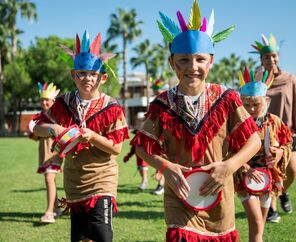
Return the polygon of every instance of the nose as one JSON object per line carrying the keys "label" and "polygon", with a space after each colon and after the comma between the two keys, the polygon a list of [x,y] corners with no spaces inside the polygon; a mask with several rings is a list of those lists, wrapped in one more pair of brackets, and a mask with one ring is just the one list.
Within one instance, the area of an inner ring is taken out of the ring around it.
{"label": "nose", "polygon": [[193,58],[190,62],[190,69],[196,71],[194,70],[198,70],[198,62]]}

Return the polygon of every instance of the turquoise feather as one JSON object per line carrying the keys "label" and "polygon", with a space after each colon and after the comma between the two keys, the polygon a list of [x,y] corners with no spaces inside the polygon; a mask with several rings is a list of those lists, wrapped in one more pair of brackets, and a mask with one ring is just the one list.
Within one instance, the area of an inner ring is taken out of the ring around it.
{"label": "turquoise feather", "polygon": [[165,27],[174,37],[181,33],[181,30],[180,29],[175,22],[174,22],[167,16],[161,12],[159,12],[160,17],[162,22]]}
{"label": "turquoise feather", "polygon": [[166,41],[171,42],[173,41],[174,37],[164,26],[161,22],[157,21],[157,22],[159,29],[163,36]]}
{"label": "turquoise feather", "polygon": [[90,41],[89,34],[87,30],[86,29],[83,35],[81,46],[81,52],[88,52],[90,47]]}

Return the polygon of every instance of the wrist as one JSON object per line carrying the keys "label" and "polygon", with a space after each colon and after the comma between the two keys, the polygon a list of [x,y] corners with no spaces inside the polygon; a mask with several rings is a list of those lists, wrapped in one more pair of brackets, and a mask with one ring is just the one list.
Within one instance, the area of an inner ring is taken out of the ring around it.
{"label": "wrist", "polygon": [[163,174],[164,170],[167,168],[168,164],[168,162],[163,161],[161,166],[158,171],[162,174]]}
{"label": "wrist", "polygon": [[47,129],[48,134],[51,136],[55,136],[54,129],[53,128],[54,124],[50,124]]}

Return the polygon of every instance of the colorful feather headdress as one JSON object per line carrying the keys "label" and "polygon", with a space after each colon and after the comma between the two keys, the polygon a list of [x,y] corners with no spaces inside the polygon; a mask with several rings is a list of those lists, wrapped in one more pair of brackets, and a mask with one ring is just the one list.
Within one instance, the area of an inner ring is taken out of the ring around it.
{"label": "colorful feather headdress", "polygon": [[260,54],[261,56],[267,53],[277,52],[278,53],[280,48],[279,44],[278,46],[276,39],[271,33],[269,39],[267,39],[267,37],[265,35],[261,34],[262,39],[262,43],[258,42],[260,41],[255,41],[255,44],[250,45],[257,51],[253,51],[249,53],[253,53]]}
{"label": "colorful feather headdress", "polygon": [[157,81],[156,79],[152,85],[152,89],[155,91],[163,91],[169,89],[169,85],[162,80],[161,79],[157,79]]}
{"label": "colorful feather headdress", "polygon": [[239,75],[240,85],[241,89],[240,90],[240,94],[244,96],[266,96],[267,89],[270,87],[273,81],[273,72],[268,72],[267,70],[263,71],[263,67],[259,69],[255,75],[253,70],[249,71],[250,70],[246,67],[245,66],[244,75],[240,70]]}
{"label": "colorful feather headdress", "polygon": [[186,22],[183,16],[180,11],[177,11],[177,15],[179,26],[174,22],[167,16],[161,12],[159,12],[161,21],[157,21],[159,29],[163,36],[165,40],[171,43],[170,50],[172,54],[184,54],[205,53],[214,54],[214,44],[223,40],[227,38],[231,32],[235,29],[235,26],[233,25],[225,30],[220,32],[216,34],[213,34],[215,18],[214,20],[214,13],[213,9],[208,21],[205,17],[201,20],[200,11],[196,0],[194,0],[191,10],[190,16],[188,24]]}
{"label": "colorful feather headdress", "polygon": [[59,94],[60,90],[55,88],[57,87],[52,83],[49,84],[49,85],[46,83],[45,82],[43,86],[40,82],[38,82],[38,86],[40,98],[51,99],[55,99],[58,94]]}
{"label": "colorful feather headdress", "polygon": [[[101,53],[101,36],[99,32],[95,38],[91,45],[90,40],[89,34],[87,30],[85,30],[81,42],[77,33],[76,36],[76,48],[74,53],[70,48],[62,44],[59,45],[67,52],[68,56],[61,56],[65,61],[73,66],[74,62],[74,70],[82,70],[99,72],[104,73],[109,69],[115,77],[114,72],[108,64],[103,62],[114,57],[116,54],[106,53]],[[69,61],[69,55],[71,58]]]}

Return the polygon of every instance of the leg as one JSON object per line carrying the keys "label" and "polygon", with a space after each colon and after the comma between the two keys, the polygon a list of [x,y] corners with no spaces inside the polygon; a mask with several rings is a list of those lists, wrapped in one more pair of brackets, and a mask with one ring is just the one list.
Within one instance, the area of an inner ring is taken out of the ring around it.
{"label": "leg", "polygon": [[56,174],[54,173],[46,173],[45,176],[45,180],[47,191],[47,208],[46,213],[53,213],[54,211],[55,206],[57,206],[57,194],[56,189],[55,178]]}
{"label": "leg", "polygon": [[243,205],[248,219],[249,233],[249,241],[252,242],[263,242],[263,237],[264,223],[262,214],[260,206],[260,202],[258,198],[254,196],[250,196],[248,200],[243,201]]}
{"label": "leg", "polygon": [[280,203],[283,210],[287,213],[291,213],[292,211],[292,205],[288,195],[287,189],[288,189],[295,179],[296,175],[296,151],[293,151],[291,157],[291,158],[288,164],[286,173],[287,177],[287,180],[284,181],[285,192],[279,197],[280,199]]}

